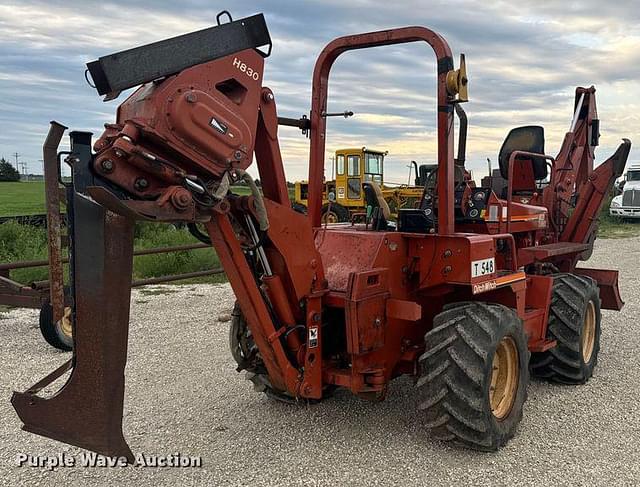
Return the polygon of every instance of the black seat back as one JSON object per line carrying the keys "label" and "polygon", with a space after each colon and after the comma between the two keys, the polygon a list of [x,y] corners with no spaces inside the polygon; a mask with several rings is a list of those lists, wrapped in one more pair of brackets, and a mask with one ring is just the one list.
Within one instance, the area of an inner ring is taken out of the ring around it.
{"label": "black seat back", "polygon": [[[512,152],[517,150],[535,153],[544,154],[544,128],[540,126],[525,126],[512,129],[507,136],[500,150],[498,161],[501,175],[504,179],[508,179],[509,161]],[[547,165],[545,159],[540,157],[523,157],[517,157],[517,160],[524,161],[531,161],[531,165],[534,179],[539,180],[546,179],[548,172]]]}
{"label": "black seat back", "polygon": [[418,169],[418,176],[415,182],[416,186],[424,186],[429,178],[429,177],[432,172],[437,170],[437,164],[421,164]]}
{"label": "black seat back", "polygon": [[371,220],[374,230],[385,230],[387,227],[387,220],[390,215],[390,211],[388,205],[382,196],[381,190],[377,184],[371,181],[361,183],[365,196],[365,200],[367,207],[371,209],[371,213],[367,215]]}

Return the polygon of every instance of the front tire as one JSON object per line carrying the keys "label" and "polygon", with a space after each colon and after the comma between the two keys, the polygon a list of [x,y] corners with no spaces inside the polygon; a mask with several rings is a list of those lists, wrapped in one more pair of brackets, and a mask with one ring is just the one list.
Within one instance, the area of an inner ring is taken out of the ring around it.
{"label": "front tire", "polygon": [[350,215],[349,210],[345,207],[335,202],[331,202],[323,205],[321,213],[321,220],[323,224],[328,223],[339,223],[346,222],[350,221]]}
{"label": "front tire", "polygon": [[238,366],[237,371],[246,370],[246,379],[252,382],[255,390],[258,392],[263,392],[269,395],[277,395],[277,392],[272,387],[265,367],[245,318],[241,310],[238,302],[236,301],[232,314],[229,335],[229,341],[231,353]]}
{"label": "front tire", "polygon": [[71,321],[71,307],[65,307],[63,318],[54,324],[53,317],[53,309],[49,301],[45,301],[41,307],[39,317],[39,326],[42,336],[48,344],[62,351],[71,351],[73,348],[73,341]]}
{"label": "front tire", "polygon": [[418,408],[424,412],[427,427],[433,436],[444,441],[451,441],[473,449],[488,451],[494,451],[506,444],[513,436],[522,418],[523,406],[527,396],[529,354],[526,337],[520,320],[514,310],[497,304],[470,302],[448,307],[434,318],[434,327],[425,336],[425,353],[420,357],[421,375],[417,383],[419,399]]}
{"label": "front tire", "polygon": [[[257,346],[238,302],[236,301],[233,308],[229,336],[229,343],[232,356],[237,364],[237,372],[246,371],[245,378],[251,382],[255,391],[263,393],[271,399],[290,404],[314,404],[320,400],[308,399],[302,399],[294,397],[285,392],[275,389],[270,382],[269,376]],[[325,391],[326,396],[330,395],[333,389],[328,387]]]}
{"label": "front tire", "polygon": [[567,273],[555,275],[547,331],[547,339],[557,341],[557,346],[545,352],[532,354],[531,367],[532,375],[565,384],[584,384],[592,375],[596,365],[600,346],[601,324],[601,305],[597,282],[590,278]]}

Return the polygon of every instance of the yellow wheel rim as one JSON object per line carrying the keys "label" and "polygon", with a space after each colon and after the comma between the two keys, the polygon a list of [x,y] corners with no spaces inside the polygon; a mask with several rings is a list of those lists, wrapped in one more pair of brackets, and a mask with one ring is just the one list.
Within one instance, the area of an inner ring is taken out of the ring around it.
{"label": "yellow wheel rim", "polygon": [[338,223],[339,221],[338,216],[334,213],[330,211],[327,211],[322,217],[322,223]]}
{"label": "yellow wheel rim", "polygon": [[502,339],[497,348],[493,358],[491,382],[489,394],[490,405],[493,415],[499,420],[504,419],[510,412],[514,403],[517,394],[519,377],[519,356],[516,344],[512,337],[507,336]]}
{"label": "yellow wheel rim", "polygon": [[596,326],[596,315],[594,301],[589,301],[585,315],[582,329],[581,342],[581,347],[583,359],[585,363],[589,362],[592,356],[595,344]]}
{"label": "yellow wheel rim", "polygon": [[65,307],[63,316],[59,323],[59,327],[61,331],[64,335],[68,337],[72,337],[71,313],[71,307]]}

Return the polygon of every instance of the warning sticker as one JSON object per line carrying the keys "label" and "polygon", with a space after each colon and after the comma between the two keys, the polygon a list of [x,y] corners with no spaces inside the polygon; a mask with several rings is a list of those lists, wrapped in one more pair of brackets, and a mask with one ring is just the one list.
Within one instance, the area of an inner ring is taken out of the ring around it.
{"label": "warning sticker", "polygon": [[228,130],[228,126],[223,122],[214,117],[210,119],[209,125],[214,129],[222,134],[226,134]]}
{"label": "warning sticker", "polygon": [[309,338],[308,341],[308,348],[316,348],[318,344],[318,327],[310,327],[308,333]]}

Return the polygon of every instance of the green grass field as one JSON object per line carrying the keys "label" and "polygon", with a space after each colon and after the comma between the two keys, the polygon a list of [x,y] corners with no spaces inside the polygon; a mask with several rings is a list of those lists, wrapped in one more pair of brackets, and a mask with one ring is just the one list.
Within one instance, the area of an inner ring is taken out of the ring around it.
{"label": "green grass field", "polygon": [[[44,182],[0,182],[0,217],[8,216],[45,213],[44,198]],[[605,202],[603,211],[600,216],[599,237],[606,238],[619,238],[640,235],[640,222],[636,223],[609,216],[608,211],[610,199]],[[232,188],[236,194],[245,195],[250,194],[249,188],[245,186],[240,186]],[[293,188],[289,188],[290,197],[293,198]]]}
{"label": "green grass field", "polygon": [[44,182],[0,182],[0,216],[8,216],[45,213]]}
{"label": "green grass field", "polygon": [[[5,216],[9,216],[35,214],[41,214],[45,213],[44,181],[36,182],[0,182],[0,217]],[[246,195],[250,194],[250,189],[245,186],[233,187],[233,192],[240,195]]]}
{"label": "green grass field", "polygon": [[[153,277],[211,269],[220,265],[213,249],[199,249],[192,251],[188,251],[135,257],[133,279]],[[21,225],[11,222],[0,225],[0,262],[11,262],[21,260],[38,260],[47,258],[46,233],[44,229]],[[8,216],[45,213],[44,198],[44,182],[0,182],[0,216]],[[145,249],[157,247],[167,247],[195,243],[195,239],[185,228],[179,229],[171,225],[143,223],[139,223],[136,227],[135,249]],[[46,267],[12,270],[11,277],[18,282],[25,283],[48,279]],[[224,280],[224,276],[212,276],[188,281],[179,281],[179,283],[192,282],[217,282]],[[240,193],[249,188],[240,188]]]}
{"label": "green grass field", "polygon": [[[205,270],[219,267],[219,260],[212,248],[135,257],[133,277],[139,279]],[[44,229],[20,225],[11,222],[0,225],[0,262],[11,262],[21,260],[37,260],[46,259],[47,255],[46,233]],[[45,213],[44,182],[0,182],[0,216],[9,216]],[[145,249],[157,247],[167,247],[195,243],[195,238],[185,229],[163,224],[138,223],[136,227],[135,242],[135,249]],[[12,270],[10,278],[25,284],[35,281],[48,279],[47,267]],[[176,283],[217,282],[226,280],[224,274],[182,281]],[[233,187],[235,194],[250,194],[249,187]]]}
{"label": "green grass field", "polygon": [[[134,257],[133,279],[138,279],[163,276],[211,269],[219,266],[219,261],[212,247],[189,251],[182,251]],[[14,222],[8,222],[0,225],[0,262],[12,262],[20,260],[41,260],[47,258],[46,229],[18,224]],[[161,248],[196,243],[195,238],[184,228],[177,228],[173,225],[146,223],[137,223],[135,233],[135,249]],[[47,267],[19,269],[11,271],[11,278],[21,283],[27,284],[34,281],[46,280],[48,276]],[[224,276],[209,276],[192,280],[187,282],[217,282],[224,280]]]}

